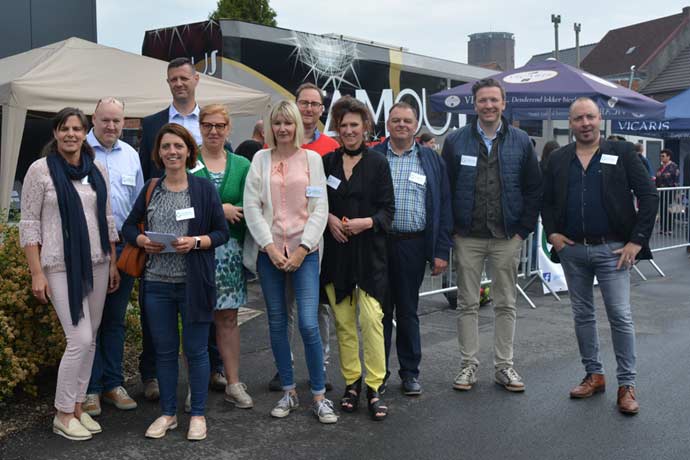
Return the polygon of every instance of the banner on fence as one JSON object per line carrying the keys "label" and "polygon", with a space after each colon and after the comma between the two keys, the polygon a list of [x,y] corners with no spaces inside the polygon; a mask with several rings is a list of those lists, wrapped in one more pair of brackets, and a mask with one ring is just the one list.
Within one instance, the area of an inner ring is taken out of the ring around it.
{"label": "banner on fence", "polygon": [[[545,281],[547,282],[553,291],[558,292],[567,291],[567,285],[562,267],[561,265],[555,263],[550,260],[550,251],[552,246],[547,240],[546,236],[543,231],[543,226],[540,224],[538,228],[537,242],[539,243],[538,260],[538,266],[541,271]],[[543,293],[548,294],[549,292],[547,287],[543,285]]]}

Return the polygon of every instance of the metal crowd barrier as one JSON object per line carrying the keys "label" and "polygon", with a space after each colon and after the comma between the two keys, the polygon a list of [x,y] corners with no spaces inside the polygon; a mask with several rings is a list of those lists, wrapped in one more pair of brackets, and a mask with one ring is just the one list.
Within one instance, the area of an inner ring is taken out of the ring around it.
{"label": "metal crowd barrier", "polygon": [[[560,301],[558,294],[552,290],[548,283],[544,278],[539,267],[537,253],[539,245],[534,232],[523,242],[520,254],[518,269],[518,280],[527,280],[523,287],[517,282],[516,287],[518,292],[527,302],[532,309],[537,308],[526,292],[530,285],[536,280],[540,280],[554,298]],[[423,282],[419,292],[419,298],[438,294],[444,294],[452,306],[455,301],[455,294],[457,290],[456,282],[457,278],[456,265],[453,255],[452,247],[449,256],[449,263],[448,268],[444,274],[436,276],[431,276],[430,268],[427,268]],[[486,272],[486,265],[482,275],[481,285],[491,284],[490,273]]]}
{"label": "metal crowd barrier", "polygon": [[[659,207],[654,230],[649,242],[650,248],[653,253],[690,246],[690,186],[684,187],[659,188]],[[556,300],[560,300],[558,295],[544,278],[536,255],[541,242],[537,241],[537,237],[534,232],[523,243],[521,251],[518,273],[518,280],[528,280],[524,285],[516,284],[518,292],[528,303],[532,308],[536,308],[534,304],[525,291],[538,279]],[[428,268],[419,293],[420,297],[441,294],[445,294],[451,304],[455,303],[456,282],[457,278],[456,265],[451,247],[448,270],[442,275],[432,277]],[[660,276],[665,276],[663,271],[653,259],[648,261]],[[482,286],[491,283],[491,279],[485,268],[481,282]],[[633,266],[634,270],[643,280],[647,279],[637,266]]]}
{"label": "metal crowd barrier", "polygon": [[[689,208],[690,194],[690,186],[680,187],[659,188],[659,206],[654,230],[649,242],[650,248],[653,253],[690,246]],[[661,277],[666,275],[654,260],[648,261]],[[635,267],[638,274],[644,279],[644,275]]]}

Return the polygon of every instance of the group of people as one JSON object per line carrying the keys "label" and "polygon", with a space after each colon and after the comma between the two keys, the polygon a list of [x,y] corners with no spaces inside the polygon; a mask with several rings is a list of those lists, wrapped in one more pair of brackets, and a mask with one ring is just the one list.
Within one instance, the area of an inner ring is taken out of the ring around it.
{"label": "group of people", "polygon": [[[570,125],[577,141],[552,153],[542,172],[528,135],[504,120],[505,94],[499,82],[488,78],[473,85],[477,120],[447,136],[441,155],[416,141],[418,112],[404,101],[392,105],[387,122],[388,139],[372,148],[367,145],[374,126],[370,109],[347,95],[333,104],[331,116],[339,143],[317,129],[324,108],[322,91],[308,82],[296,90],[295,101],[279,101],[246,145],[251,161],[233,152],[227,142],[233,125],[226,109],[218,104],[199,108],[194,99],[199,77],[190,61],[183,57],[169,62],[167,80],[174,101],[167,109],[144,119],[140,154],[119,139],[124,120],[125,103],[109,96],[97,103],[90,132],[83,112],[68,107],[57,114],[45,156],[32,164],[23,183],[20,235],[31,270],[33,294],[42,302],[52,301],[68,341],[58,373],[53,431],[71,440],[85,440],[103,429],[95,420],[102,401],[125,411],[138,407],[123,386],[122,363],[125,312],[135,279],[117,269],[116,260],[126,244],[143,249],[148,257],[139,284],[143,341],[140,369],[146,399],[160,399],[161,413],[144,435],[159,439],[176,426],[180,315],[184,364],[190,376],[185,410],[191,414],[187,439],[200,440],[207,436],[205,409],[209,387],[224,390],[226,400],[243,409],[254,404],[239,376],[240,339],[236,313],[247,301],[246,270],[258,274],[267,314],[271,346],[277,370],[268,387],[284,393],[271,411],[272,417],[284,418],[299,406],[293,369],[292,338],[295,321],[303,342],[312,399],[311,410],[321,423],[337,423],[339,415],[329,398],[330,320],[334,320],[345,392],[338,405],[341,412],[357,412],[363,390],[370,419],[381,422],[390,413],[382,397],[390,385],[393,327],[402,392],[410,397],[422,394],[419,370],[422,354],[417,294],[428,266],[434,276],[447,270],[450,248],[455,248],[458,278],[458,333],[461,363],[452,388],[467,392],[478,382],[480,278],[486,261],[491,265],[495,317],[494,381],[510,392],[525,391],[525,383],[514,367],[517,267],[522,242],[534,229],[541,211],[554,256],[561,259],[570,289],[576,332],[586,376],[569,394],[580,399],[604,389],[592,295],[592,277],[598,277],[612,329],[618,366],[619,410],[636,414],[634,333],[629,296],[629,268],[636,258],[651,257],[647,244],[656,216],[657,194],[631,144],[600,140],[598,106],[588,98],[577,99],[570,108]],[[639,211],[632,208],[631,189],[638,199]],[[175,235],[167,245],[160,235]],[[364,361],[360,362],[360,335]]]}

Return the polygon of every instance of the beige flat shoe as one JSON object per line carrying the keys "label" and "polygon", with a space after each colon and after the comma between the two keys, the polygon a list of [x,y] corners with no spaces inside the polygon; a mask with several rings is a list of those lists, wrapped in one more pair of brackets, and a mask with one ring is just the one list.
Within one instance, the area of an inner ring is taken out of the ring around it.
{"label": "beige flat shoe", "polygon": [[79,441],[88,440],[92,438],[92,434],[75,418],[71,418],[67,426],[65,426],[55,415],[53,422],[53,432],[70,440]]}
{"label": "beige flat shoe", "polygon": [[161,416],[154,421],[148,428],[145,433],[145,437],[150,438],[157,439],[161,438],[165,436],[168,430],[176,429],[177,425],[177,420],[175,416],[171,417]]}
{"label": "beige flat shoe", "polygon": [[207,435],[207,430],[205,418],[195,418],[190,419],[190,424],[189,429],[187,435],[187,439],[191,441],[198,441],[206,439]]}
{"label": "beige flat shoe", "polygon": [[83,427],[87,429],[90,433],[94,434],[101,433],[102,429],[101,425],[97,422],[87,413],[83,412],[79,420]]}

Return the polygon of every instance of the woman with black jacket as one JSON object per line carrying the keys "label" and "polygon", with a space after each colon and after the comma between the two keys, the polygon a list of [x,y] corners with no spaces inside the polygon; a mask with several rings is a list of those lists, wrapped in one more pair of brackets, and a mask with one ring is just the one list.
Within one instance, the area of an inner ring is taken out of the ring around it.
{"label": "woman with black jacket", "polygon": [[378,390],[384,379],[386,370],[382,319],[383,315],[382,306],[388,285],[387,270],[386,233],[390,230],[395,208],[393,185],[387,160],[383,155],[367,149],[365,142],[366,132],[371,124],[369,110],[360,102],[346,95],[334,105],[332,115],[343,147],[324,156],[324,170],[327,178],[329,206],[328,228],[325,234],[325,248],[322,266],[321,281],[334,314],[340,354],[341,370],[347,385],[340,407],[345,413],[357,410],[362,381],[362,369],[359,357],[359,343],[357,329],[357,302],[360,306],[359,317],[365,359],[368,408],[373,420],[383,420],[387,414],[387,407],[382,404]]}

